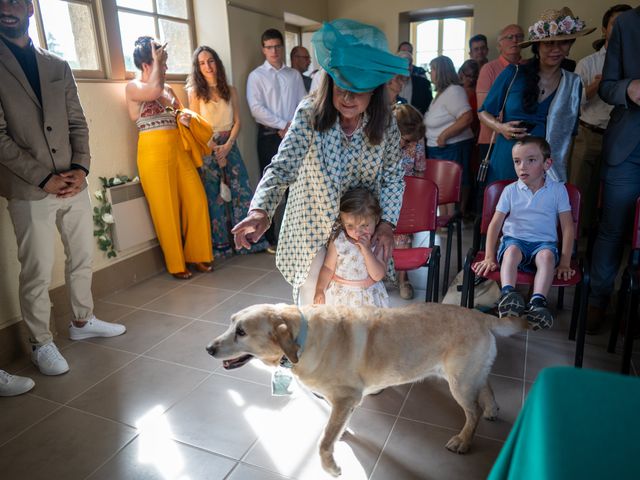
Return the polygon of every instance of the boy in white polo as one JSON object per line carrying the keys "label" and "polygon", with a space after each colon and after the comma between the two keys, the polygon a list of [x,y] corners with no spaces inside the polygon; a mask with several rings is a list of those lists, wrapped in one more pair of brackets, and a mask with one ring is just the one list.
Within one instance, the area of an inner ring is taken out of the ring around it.
{"label": "boy in white polo", "polygon": [[[514,145],[512,152],[515,170],[519,180],[505,187],[487,231],[485,260],[472,265],[476,275],[482,276],[500,267],[502,294],[498,306],[499,315],[521,316],[524,312],[533,330],[550,327],[553,322],[553,317],[548,307],[546,298],[555,274],[558,278],[567,280],[575,274],[570,264],[575,232],[568,195],[564,184],[546,177],[546,172],[552,165],[549,145],[545,139],[538,137],[525,137]],[[535,273],[533,293],[527,306],[522,296],[515,288],[518,270]],[[562,232],[561,254],[558,253],[557,223],[559,219]],[[503,234],[496,256],[496,245],[501,230]]]}

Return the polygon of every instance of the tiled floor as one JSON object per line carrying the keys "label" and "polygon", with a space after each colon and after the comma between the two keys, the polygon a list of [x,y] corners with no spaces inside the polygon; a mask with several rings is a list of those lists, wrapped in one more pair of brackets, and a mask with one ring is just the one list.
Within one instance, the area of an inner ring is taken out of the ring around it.
{"label": "tiled floor", "polygon": [[[78,342],[56,339],[72,370],[61,377],[44,377],[23,362],[22,374],[35,378],[36,388],[25,396],[0,399],[0,476],[4,479],[109,479],[228,479],[237,480],[314,479],[329,478],[320,468],[316,445],[328,415],[327,405],[300,389],[291,397],[271,397],[269,370],[254,361],[241,369],[229,372],[204,352],[205,344],[224,330],[231,313],[254,303],[290,302],[290,288],[275,269],[273,257],[263,253],[220,262],[213,273],[196,275],[189,281],[177,281],[163,274],[96,302],[96,314],[103,319],[125,323],[129,331],[119,338]],[[528,390],[542,367],[572,363],[574,344],[566,340],[569,311],[561,312],[553,330],[498,339],[498,355],[490,378],[501,410],[497,422],[481,421],[470,454],[454,456],[443,445],[463,425],[463,415],[443,381],[435,380],[388,389],[378,396],[367,397],[352,418],[349,429],[337,447],[337,457],[347,480],[482,479],[487,475],[519,411]],[[585,367],[616,371],[620,357],[605,353],[606,334],[588,338]],[[416,285],[424,285],[424,272],[412,277]],[[394,290],[391,294],[393,305],[405,304]],[[425,291],[417,291],[417,302]]]}

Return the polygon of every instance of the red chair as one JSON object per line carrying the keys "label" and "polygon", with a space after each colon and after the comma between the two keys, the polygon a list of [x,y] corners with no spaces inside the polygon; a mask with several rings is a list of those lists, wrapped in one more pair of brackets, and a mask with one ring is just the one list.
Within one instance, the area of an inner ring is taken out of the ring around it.
{"label": "red chair", "polygon": [[462,215],[460,210],[461,192],[461,187],[463,170],[461,165],[455,162],[447,160],[427,159],[424,177],[434,182],[438,188],[438,206],[453,203],[455,204],[455,211],[453,215],[437,215],[437,227],[447,227],[447,244],[445,256],[445,265],[443,282],[442,287],[442,295],[445,296],[449,283],[449,278],[453,230],[455,225],[456,230],[457,246],[457,271],[460,271],[462,267],[462,240],[461,236],[462,226]]}
{"label": "red chair", "polygon": [[621,287],[618,296],[618,303],[616,315],[614,317],[609,340],[608,351],[614,353],[621,322],[621,318],[624,318],[625,326],[622,361],[621,368],[621,373],[625,374],[629,374],[633,344],[634,326],[634,318],[637,323],[637,315],[640,297],[640,196],[636,202],[634,223],[630,257],[629,258],[629,264],[623,274]]}
{"label": "red chair", "polygon": [[[582,367],[585,338],[586,317],[589,285],[590,281],[588,266],[584,260],[578,261],[575,257],[578,240],[574,241],[573,256],[571,264],[576,273],[570,280],[561,280],[554,276],[552,287],[559,287],[558,302],[558,309],[562,309],[563,291],[564,287],[575,286],[575,291],[571,322],[569,333],[569,339],[576,340],[576,328],[578,336],[576,344],[575,367]],[[505,187],[513,181],[503,180],[492,183],[485,188],[482,216],[478,220],[479,224],[474,236],[474,242],[475,248],[470,249],[465,261],[461,305],[473,308],[475,274],[471,268],[473,264],[484,259],[487,230],[501,194]],[[579,233],[580,203],[580,193],[577,187],[566,183],[571,208],[575,231]],[[520,285],[533,285],[535,274],[518,271],[516,283]],[[490,272],[487,278],[500,282],[500,271]],[[558,227],[558,236],[561,246],[561,232]]]}
{"label": "red chair", "polygon": [[395,232],[397,234],[412,234],[425,231],[430,231],[429,247],[417,247],[405,249],[393,249],[393,258],[396,270],[403,271],[414,270],[424,266],[428,267],[425,302],[437,301],[438,293],[437,281],[439,277],[440,247],[435,245],[435,231],[437,227],[436,215],[438,196],[438,187],[431,181],[424,178],[405,176],[405,188],[402,205]]}

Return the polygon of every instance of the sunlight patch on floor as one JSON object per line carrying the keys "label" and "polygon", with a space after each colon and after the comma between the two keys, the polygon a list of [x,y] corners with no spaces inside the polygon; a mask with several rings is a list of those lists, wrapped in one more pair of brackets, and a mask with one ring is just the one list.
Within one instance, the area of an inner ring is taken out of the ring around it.
{"label": "sunlight patch on floor", "polygon": [[[287,476],[308,479],[334,479],[322,469],[318,449],[318,445],[329,416],[329,406],[323,401],[313,396],[310,392],[297,388],[289,403],[279,411],[270,411],[263,408],[249,407],[245,413],[245,417],[260,439],[252,454],[261,458],[267,457],[273,465],[273,470]],[[367,475],[351,448],[347,443],[341,441],[336,444],[336,461],[342,468],[342,477],[351,480],[365,480]]]}
{"label": "sunlight patch on floor", "polygon": [[138,461],[142,464],[152,464],[164,479],[179,480],[190,480],[190,476],[183,472],[185,468],[185,463],[175,443],[172,439],[172,432],[166,417],[163,413],[165,409],[160,405],[156,405],[135,423],[139,433],[139,440]]}

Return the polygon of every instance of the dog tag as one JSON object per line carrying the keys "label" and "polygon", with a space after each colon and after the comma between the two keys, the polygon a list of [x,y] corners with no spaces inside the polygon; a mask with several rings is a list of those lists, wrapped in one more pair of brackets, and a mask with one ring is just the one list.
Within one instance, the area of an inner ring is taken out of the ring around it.
{"label": "dog tag", "polygon": [[293,376],[290,369],[279,367],[272,373],[272,396],[287,396],[293,393],[290,388]]}

